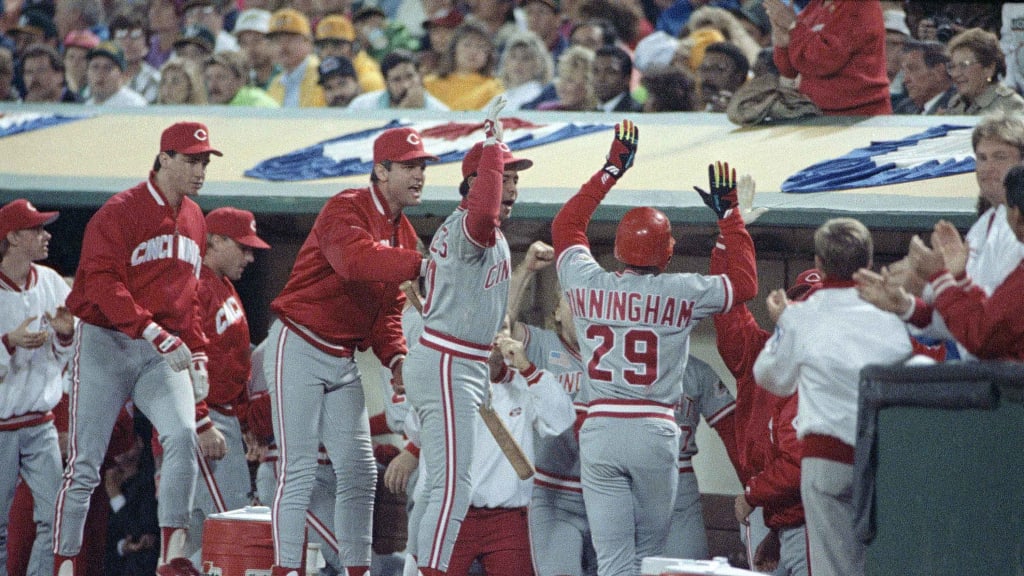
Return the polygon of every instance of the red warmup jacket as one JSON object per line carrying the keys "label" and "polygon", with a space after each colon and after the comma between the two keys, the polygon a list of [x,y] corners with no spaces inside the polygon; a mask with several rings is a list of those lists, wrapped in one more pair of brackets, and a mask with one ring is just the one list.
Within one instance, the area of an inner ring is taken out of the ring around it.
{"label": "red warmup jacket", "polygon": [[[737,382],[736,407],[736,438],[739,446],[740,478],[744,485],[746,498],[749,504],[763,509],[765,524],[772,529],[804,525],[804,513],[800,496],[800,475],[801,445],[793,426],[799,397],[795,394],[787,398],[778,398],[757,385],[753,375],[753,365],[771,334],[759,326],[745,304],[737,304],[728,312],[714,316],[719,354]],[[710,273],[723,273],[729,265],[730,257],[719,242],[712,252]]]}
{"label": "red warmup jacket", "polygon": [[204,350],[206,345],[198,304],[199,277],[206,246],[206,230],[204,217],[198,205],[188,197],[184,197],[176,213],[156,184],[156,172],[151,172],[149,180],[110,198],[93,217],[86,227],[80,261],[74,284],[66,302],[69,310],[83,321],[100,327],[118,330],[133,338],[141,338],[143,330],[152,320],[182,338],[193,352]]}
{"label": "red warmup jacket", "polygon": [[789,47],[774,47],[773,59],[783,77],[792,78],[801,75],[799,91],[807,96],[827,115],[857,115],[872,116],[892,113],[885,57],[885,30],[880,3],[876,0],[836,0],[827,7],[823,6],[823,0],[812,0],[797,17],[795,26],[790,32]]}
{"label": "red warmup jacket", "polygon": [[405,298],[399,287],[401,281],[418,279],[422,257],[416,249],[417,236],[413,227],[404,214],[392,220],[384,196],[374,187],[345,190],[330,199],[321,211],[299,253],[287,284],[270,306],[282,321],[312,345],[330,355],[348,356],[356,349],[364,350],[371,347],[384,365],[390,367],[397,356],[407,351],[400,320]]}
{"label": "red warmup jacket", "polygon": [[203,266],[200,279],[199,300],[204,322],[204,332],[208,339],[206,350],[208,357],[209,392],[207,398],[196,405],[197,430],[203,431],[209,409],[214,409],[226,414],[235,414],[244,425],[248,398],[248,382],[251,370],[250,340],[249,325],[239,296],[229,278],[219,276],[209,267]]}

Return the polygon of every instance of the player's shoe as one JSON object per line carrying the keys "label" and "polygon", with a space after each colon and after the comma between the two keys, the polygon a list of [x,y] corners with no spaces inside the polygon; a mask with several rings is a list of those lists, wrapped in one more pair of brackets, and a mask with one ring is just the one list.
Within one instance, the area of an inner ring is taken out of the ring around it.
{"label": "player's shoe", "polygon": [[69,556],[55,555],[54,572],[54,576],[74,576],[77,571],[78,563],[77,556]]}
{"label": "player's shoe", "polygon": [[189,559],[181,557],[170,560],[168,563],[158,567],[156,572],[157,576],[203,576],[201,572],[197,570]]}

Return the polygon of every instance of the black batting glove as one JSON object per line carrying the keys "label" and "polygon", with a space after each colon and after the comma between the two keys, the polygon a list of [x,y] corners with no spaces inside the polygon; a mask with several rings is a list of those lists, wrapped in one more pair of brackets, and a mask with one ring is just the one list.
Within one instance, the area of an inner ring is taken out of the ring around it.
{"label": "black batting glove", "polygon": [[638,128],[631,120],[624,120],[619,124],[615,125],[615,138],[612,144],[604,166],[602,170],[616,180],[620,178],[634,164],[638,143]]}
{"label": "black batting glove", "polygon": [[728,163],[718,162],[709,165],[708,169],[710,193],[697,186],[693,187],[700,195],[704,203],[715,212],[719,220],[727,217],[738,204],[737,179],[735,169],[730,170]]}

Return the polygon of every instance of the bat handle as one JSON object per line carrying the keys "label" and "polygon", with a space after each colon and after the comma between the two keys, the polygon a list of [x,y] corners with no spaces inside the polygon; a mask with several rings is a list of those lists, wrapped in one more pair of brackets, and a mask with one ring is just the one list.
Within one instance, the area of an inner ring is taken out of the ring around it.
{"label": "bat handle", "polygon": [[412,281],[407,280],[400,284],[400,288],[405,294],[409,300],[419,313],[422,315],[423,311],[423,307],[421,299],[415,286]]}

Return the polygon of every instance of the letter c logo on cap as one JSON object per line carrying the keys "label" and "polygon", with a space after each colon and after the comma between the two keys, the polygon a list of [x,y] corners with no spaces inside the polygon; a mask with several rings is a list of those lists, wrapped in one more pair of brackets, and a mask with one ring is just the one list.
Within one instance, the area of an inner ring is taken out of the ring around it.
{"label": "letter c logo on cap", "polygon": [[415,146],[419,146],[421,144],[421,140],[417,134],[413,133],[409,133],[406,139],[408,143]]}
{"label": "letter c logo on cap", "polygon": [[255,234],[256,230],[256,225],[255,220],[251,220],[250,223],[250,228]]}
{"label": "letter c logo on cap", "polygon": [[201,141],[205,141],[209,138],[207,132],[203,129],[197,129],[194,133],[195,139]]}
{"label": "letter c logo on cap", "polygon": [[507,144],[503,142],[498,142],[499,148],[505,152],[511,152],[511,151]]}

